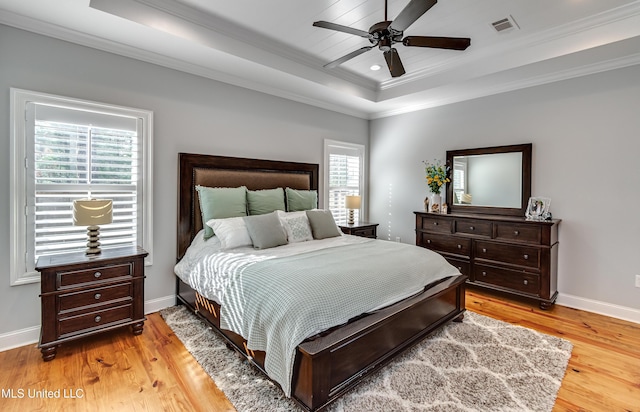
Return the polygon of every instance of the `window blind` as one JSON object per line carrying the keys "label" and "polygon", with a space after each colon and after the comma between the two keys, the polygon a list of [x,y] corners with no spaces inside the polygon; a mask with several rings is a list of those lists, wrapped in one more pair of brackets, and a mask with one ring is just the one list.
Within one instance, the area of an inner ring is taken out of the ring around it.
{"label": "window blind", "polygon": [[[334,217],[337,222],[346,222],[348,211],[345,207],[345,198],[349,195],[362,195],[361,190],[362,159],[358,150],[351,149],[351,154],[337,151],[329,154],[329,175],[328,206]],[[359,220],[360,214],[360,210],[354,210],[354,220]]]}
{"label": "window blind", "polygon": [[[113,199],[113,223],[101,227],[100,242],[104,247],[137,244],[138,220],[138,202],[139,158],[140,146],[135,119],[40,105],[35,105],[32,162],[34,199],[32,214],[28,213],[27,224],[33,228],[33,239],[28,239],[34,246],[27,262],[35,262],[39,256],[56,253],[85,250],[86,246],[86,227],[73,225],[72,204],[75,199],[88,198]],[[54,121],[54,117],[64,121]]]}

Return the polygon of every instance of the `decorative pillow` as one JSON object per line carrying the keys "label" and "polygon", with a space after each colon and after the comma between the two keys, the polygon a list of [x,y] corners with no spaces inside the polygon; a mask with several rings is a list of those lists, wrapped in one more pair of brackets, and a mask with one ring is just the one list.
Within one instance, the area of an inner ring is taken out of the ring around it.
{"label": "decorative pillow", "polygon": [[335,222],[332,214],[329,210],[307,210],[306,213],[312,230],[313,238],[316,239],[321,239],[340,236],[343,235]]}
{"label": "decorative pillow", "polygon": [[229,249],[244,246],[252,246],[252,241],[242,216],[233,218],[219,219],[212,219],[206,222],[207,226],[210,226],[220,241],[222,249]]}
{"label": "decorative pillow", "polygon": [[291,243],[313,240],[313,236],[307,215],[304,211],[294,212],[285,212],[279,211],[278,214],[280,221],[287,235],[288,242]]}
{"label": "decorative pillow", "polygon": [[318,200],[317,191],[313,190],[297,190],[286,187],[287,211],[291,212],[296,211],[302,211],[309,210],[317,208]]}
{"label": "decorative pillow", "polygon": [[280,187],[275,189],[269,189],[253,191],[249,190],[247,192],[247,199],[249,215],[258,215],[270,213],[277,210],[285,210],[284,190]]}
{"label": "decorative pillow", "polygon": [[[207,222],[212,219],[218,219],[234,217],[246,216],[246,187],[242,186],[237,188],[222,188],[218,187],[214,188],[197,185],[196,189],[198,192],[203,222]],[[208,239],[214,235],[213,229],[204,223],[205,234],[204,239]]]}
{"label": "decorative pillow", "polygon": [[264,249],[278,246],[286,244],[287,242],[286,234],[282,226],[278,217],[277,212],[273,212],[268,214],[249,216],[243,218],[255,249]]}

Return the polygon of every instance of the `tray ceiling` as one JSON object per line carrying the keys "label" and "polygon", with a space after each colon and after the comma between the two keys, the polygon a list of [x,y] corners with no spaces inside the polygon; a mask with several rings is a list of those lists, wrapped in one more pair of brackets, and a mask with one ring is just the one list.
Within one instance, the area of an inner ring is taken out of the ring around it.
{"label": "tray ceiling", "polygon": [[[407,74],[397,78],[390,77],[381,51],[375,48],[333,69],[325,69],[323,65],[370,43],[365,38],[311,26],[314,21],[325,20],[367,31],[371,25],[384,20],[384,0],[265,0],[63,0],[0,0],[0,23],[147,61],[244,87],[364,118],[383,117],[640,63],[640,0],[548,0],[526,1],[500,0],[441,0],[405,31],[404,35],[471,37],[471,46],[465,51],[405,47],[396,43]],[[389,0],[388,14],[391,21],[408,4],[409,0]],[[498,33],[492,23],[507,18],[517,26]],[[382,67],[377,71],[370,70],[374,64]]]}

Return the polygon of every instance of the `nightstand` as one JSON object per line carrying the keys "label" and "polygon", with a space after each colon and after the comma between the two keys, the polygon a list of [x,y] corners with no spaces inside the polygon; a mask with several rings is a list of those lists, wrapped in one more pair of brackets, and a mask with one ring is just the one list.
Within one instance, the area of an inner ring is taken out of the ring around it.
{"label": "nightstand", "polygon": [[105,248],[98,256],[89,256],[82,252],[43,256],[38,259],[36,268],[41,274],[41,311],[42,321],[39,347],[44,361],[49,361],[55,358],[58,345],[62,343],[131,324],[134,336],[142,333],[145,319],[144,312],[144,258],[149,254],[140,247],[119,247],[117,248]]}
{"label": "nightstand", "polygon": [[373,238],[375,239],[377,236],[377,227],[379,224],[375,223],[361,222],[357,222],[353,224],[346,224],[346,223],[338,225],[342,232],[345,234],[353,235],[362,237]]}

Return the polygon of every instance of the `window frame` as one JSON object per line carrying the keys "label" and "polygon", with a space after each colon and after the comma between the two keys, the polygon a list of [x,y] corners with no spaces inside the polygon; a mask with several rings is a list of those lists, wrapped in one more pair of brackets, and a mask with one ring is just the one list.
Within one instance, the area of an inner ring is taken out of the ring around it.
{"label": "window frame", "polygon": [[357,151],[360,162],[359,193],[361,197],[361,206],[359,210],[359,221],[367,221],[368,216],[366,214],[368,197],[367,192],[366,178],[367,174],[366,169],[366,149],[365,145],[329,139],[325,139],[324,144],[324,198],[326,201],[325,209],[329,209],[330,193],[329,175],[330,173],[330,154],[345,150],[352,151]]}
{"label": "window frame", "polygon": [[36,271],[27,271],[27,254],[29,246],[27,244],[27,204],[29,171],[27,162],[29,146],[29,140],[27,136],[27,103],[47,104],[68,107],[72,109],[92,111],[118,116],[134,117],[143,123],[139,138],[141,142],[140,165],[141,197],[142,230],[138,235],[138,242],[149,254],[145,260],[145,265],[150,266],[153,261],[153,143],[153,111],[114,105],[14,88],[10,89],[10,216],[10,285],[14,286],[40,282],[40,274]]}

